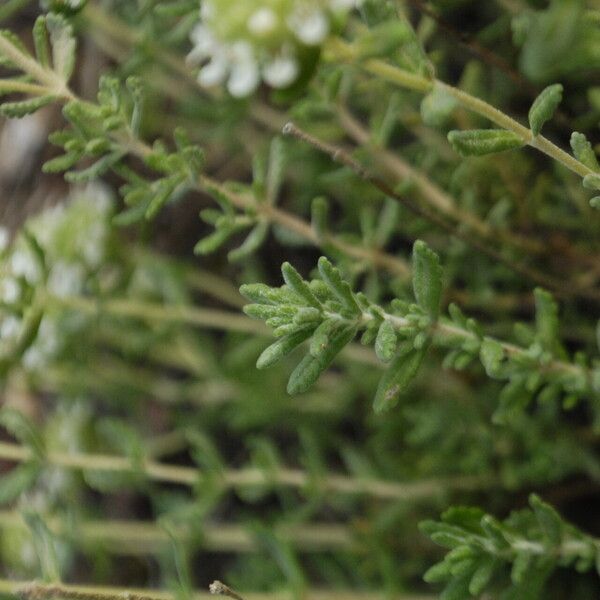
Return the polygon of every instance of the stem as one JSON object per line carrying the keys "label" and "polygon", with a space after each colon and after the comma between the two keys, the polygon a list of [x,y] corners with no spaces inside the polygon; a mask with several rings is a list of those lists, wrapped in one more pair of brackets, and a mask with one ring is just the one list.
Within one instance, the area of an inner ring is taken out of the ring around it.
{"label": "stem", "polygon": [[581,177],[595,172],[542,136],[534,136],[528,128],[488,103],[461,90],[436,79],[430,79],[404,70],[377,59],[372,59],[361,61],[351,45],[337,38],[330,41],[327,48],[329,55],[338,60],[350,63],[356,64],[365,71],[391,83],[425,94],[432,90],[435,84],[441,86],[446,92],[457,100],[466,108],[484,117],[500,127],[515,133],[528,145],[539,150]]}
{"label": "stem", "polygon": [[117,316],[142,319],[151,322],[180,322],[209,329],[213,329],[266,335],[266,329],[262,324],[239,314],[215,309],[206,309],[188,306],[166,305],[146,303],[128,299],[124,300],[118,299],[100,300],[79,296],[73,296],[61,297],[46,295],[46,299],[52,304],[73,309],[90,314],[100,314],[104,312]]}
{"label": "stem", "polygon": [[[20,597],[26,600],[48,600],[52,599],[75,600],[176,600],[175,594],[161,590],[135,589],[81,585],[73,585],[62,583],[47,584],[35,582],[0,580],[0,592]],[[388,597],[392,600],[433,600],[434,596],[404,594],[389,596],[377,591],[365,592],[315,589],[304,591],[302,600],[379,600],[383,597]],[[292,600],[297,596],[291,591],[282,590],[277,592],[267,593],[244,593],[245,600]],[[193,600],[216,600],[209,592],[194,591],[192,596]]]}
{"label": "stem", "polygon": [[[170,544],[171,538],[165,529],[149,522],[122,520],[103,520],[68,523],[55,517],[45,517],[45,523],[52,533],[72,539],[78,546],[85,547],[90,543],[96,547],[100,544],[102,548],[120,556],[141,556],[160,553]],[[302,552],[358,551],[360,547],[354,538],[351,529],[343,525],[328,523],[304,523],[300,525],[279,526],[275,528],[276,534]],[[257,552],[260,548],[256,539],[246,527],[234,524],[218,524],[202,523],[199,531],[203,549],[207,551],[226,553],[232,552],[244,553]],[[25,532],[28,528],[21,514],[15,511],[1,511],[0,516],[0,528],[7,529],[17,528]],[[174,526],[174,532],[179,540],[186,541],[192,538],[193,533],[188,526]]]}
{"label": "stem", "polygon": [[522,263],[516,263],[491,246],[488,240],[481,240],[467,233],[463,232],[453,224],[449,223],[435,211],[416,203],[411,199],[401,195],[386,181],[374,174],[342,149],[319,139],[289,121],[283,128],[284,135],[290,135],[312,146],[317,150],[329,156],[332,160],[349,168],[362,179],[371,184],[387,196],[401,203],[416,215],[429,221],[444,231],[474,248],[483,254],[498,262],[535,283],[553,291],[558,295],[564,297],[580,296],[596,301],[600,301],[600,290],[592,290],[573,285],[565,285],[564,281],[531,268]]}
{"label": "stem", "polygon": [[[465,476],[401,483],[385,480],[353,478],[345,475],[327,474],[317,480],[312,475],[301,470],[282,468],[272,472],[266,472],[254,466],[236,470],[225,470],[219,477],[220,484],[225,488],[235,489],[248,486],[271,485],[301,489],[309,485],[317,485],[322,493],[335,493],[366,496],[386,500],[396,500],[413,501],[436,496],[449,490],[467,490],[486,489],[498,483],[488,477]],[[139,467],[126,457],[97,454],[84,454],[49,451],[45,457],[45,462],[51,465],[81,471],[92,471],[129,473],[134,474],[140,470],[147,478],[165,483],[177,484],[191,487],[197,484],[205,473],[196,468],[164,464],[149,460],[143,461]],[[18,462],[26,462],[36,458],[31,450],[27,447],[0,441],[0,459]]]}

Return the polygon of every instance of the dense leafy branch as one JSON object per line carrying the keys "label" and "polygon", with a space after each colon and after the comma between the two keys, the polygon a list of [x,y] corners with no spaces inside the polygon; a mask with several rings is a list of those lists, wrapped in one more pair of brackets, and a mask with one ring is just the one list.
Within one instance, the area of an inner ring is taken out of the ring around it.
{"label": "dense leafy branch", "polygon": [[463,368],[476,358],[480,359],[490,377],[508,381],[502,392],[496,419],[502,422],[526,406],[535,392],[546,398],[556,398],[567,392],[569,404],[579,397],[596,397],[598,370],[593,371],[582,356],[569,363],[558,339],[557,307],[549,293],[536,289],[537,313],[536,330],[529,332],[529,347],[522,347],[486,336],[475,321],[464,316],[457,306],[451,305],[449,317],[439,317],[439,308],[442,289],[442,272],[437,255],[419,240],[413,248],[413,287],[416,304],[395,299],[388,310],[373,303],[362,293],[355,294],[337,269],[323,256],[318,262],[320,278],[306,282],[290,264],[283,264],[282,271],[286,285],[276,289],[260,284],[242,286],[241,293],[254,303],[245,308],[246,314],[266,321],[279,339],[263,352],[256,365],[261,369],[270,366],[306,340],[310,340],[310,350],[289,378],[288,389],[291,394],[306,391],[337,355],[360,331],[363,343],[375,345],[376,353],[382,361],[391,363],[380,383],[374,402],[375,410],[380,411],[392,407],[416,375],[430,344],[450,350],[445,360],[446,365]]}
{"label": "dense leafy branch", "polygon": [[555,510],[533,494],[530,498],[530,509],[515,512],[502,522],[478,509],[457,507],[448,510],[442,517],[442,522],[424,522],[421,526],[434,542],[450,550],[443,561],[430,568],[424,577],[429,583],[446,582],[446,587],[441,597],[447,600],[479,596],[485,589],[496,590],[501,584],[501,576],[509,565],[511,585],[498,597],[503,599],[527,597],[534,597],[542,591],[545,584],[555,568],[573,566],[581,573],[595,568],[600,575],[600,541],[582,532],[575,527],[565,522]]}

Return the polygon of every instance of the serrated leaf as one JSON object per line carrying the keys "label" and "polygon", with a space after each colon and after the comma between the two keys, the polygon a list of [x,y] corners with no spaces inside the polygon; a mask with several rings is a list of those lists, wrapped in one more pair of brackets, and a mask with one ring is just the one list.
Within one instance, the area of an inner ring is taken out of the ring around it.
{"label": "serrated leaf", "polygon": [[384,320],[379,327],[375,343],[375,351],[379,359],[385,362],[389,362],[395,355],[397,348],[398,338],[395,330],[392,324],[389,320]]}
{"label": "serrated leaf", "polygon": [[313,328],[305,328],[289,334],[279,339],[264,350],[258,359],[256,365],[257,369],[265,369],[271,366],[286,356],[313,334]]}
{"label": "serrated leaf", "polygon": [[330,336],[328,343],[316,357],[308,353],[292,373],[288,382],[287,391],[292,395],[304,392],[313,385],[323,371],[326,370],[333,360],[346,345],[351,342],[356,333],[356,326],[352,325],[346,325],[337,329],[335,333]]}
{"label": "serrated leaf", "polygon": [[577,132],[573,132],[571,136],[570,143],[575,157],[586,166],[593,171],[597,171],[600,170],[600,166],[595,153],[590,142],[589,142],[584,134]]}
{"label": "serrated leaf", "polygon": [[25,100],[13,102],[7,102],[0,105],[0,115],[10,118],[21,118],[27,115],[34,113],[45,106],[56,102],[58,96],[52,95],[46,95]]}
{"label": "serrated leaf", "polygon": [[534,136],[538,136],[544,124],[552,118],[558,106],[562,100],[563,88],[562,84],[555,84],[547,87],[540,93],[533,103],[529,112],[529,121],[531,130]]}
{"label": "serrated leaf", "polygon": [[522,147],[526,144],[521,137],[515,133],[510,131],[497,129],[486,129],[488,130],[451,131],[448,135],[448,139],[457,152],[463,156],[480,156],[493,153],[497,153]]}
{"label": "serrated leaf", "polygon": [[378,386],[373,405],[375,412],[378,413],[391,409],[398,401],[401,395],[412,381],[415,377],[424,358],[427,350],[427,346],[418,350],[411,345],[407,344],[401,349],[388,368],[381,379]]}
{"label": "serrated leaf", "polygon": [[439,314],[442,290],[442,280],[443,272],[438,255],[428,247],[426,243],[418,239],[413,246],[412,264],[413,268],[413,288],[416,300],[420,307],[430,316],[432,320],[436,320]]}

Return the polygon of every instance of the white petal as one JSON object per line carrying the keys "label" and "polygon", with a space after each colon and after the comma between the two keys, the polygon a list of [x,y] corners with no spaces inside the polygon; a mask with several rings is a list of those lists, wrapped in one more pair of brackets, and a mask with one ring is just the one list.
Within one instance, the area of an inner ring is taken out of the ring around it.
{"label": "white petal", "polygon": [[326,14],[320,10],[316,10],[311,12],[298,12],[290,17],[289,24],[296,36],[301,42],[307,45],[318,45],[324,40],[329,32],[329,23]]}
{"label": "white petal", "polygon": [[198,81],[202,86],[209,87],[221,84],[225,80],[229,66],[229,63],[224,55],[217,55],[219,56],[214,56],[210,62],[199,71]]}
{"label": "white petal", "polygon": [[214,17],[215,12],[214,7],[212,0],[202,0],[200,10],[200,15],[203,20],[208,20]]}
{"label": "white petal", "polygon": [[273,31],[277,26],[277,16],[273,10],[267,7],[262,7],[252,14],[249,19],[247,25],[250,32],[256,35],[266,35]]}
{"label": "white petal", "polygon": [[227,87],[230,94],[235,97],[241,98],[249,95],[255,90],[259,83],[260,78],[257,64],[253,61],[239,62],[232,68]]}
{"label": "white petal", "polygon": [[212,32],[204,24],[199,24],[194,27],[190,35],[190,38],[194,46],[193,48],[187,57],[188,62],[196,65],[212,55],[218,45]]}
{"label": "white petal", "polygon": [[292,57],[279,56],[264,66],[263,71],[263,77],[266,83],[275,88],[282,88],[287,86],[293,82],[296,78],[299,70],[297,61]]}

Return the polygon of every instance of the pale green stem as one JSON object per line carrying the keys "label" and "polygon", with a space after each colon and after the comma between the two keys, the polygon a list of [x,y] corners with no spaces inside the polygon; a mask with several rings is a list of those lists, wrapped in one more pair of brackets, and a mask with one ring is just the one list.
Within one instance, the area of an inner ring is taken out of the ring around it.
{"label": "pale green stem", "polygon": [[539,150],[560,163],[573,172],[582,177],[594,173],[591,169],[542,136],[534,136],[530,130],[517,121],[488,103],[446,83],[409,72],[378,59],[369,59],[362,62],[351,45],[337,38],[331,40],[327,47],[328,55],[338,60],[355,64],[367,72],[393,84],[425,94],[430,92],[436,84],[462,104],[466,108],[486,118],[501,128],[511,131],[520,137],[524,143]]}
{"label": "pale green stem", "polygon": [[[48,600],[52,599],[63,600],[176,600],[175,594],[164,590],[144,589],[133,589],[86,585],[73,585],[62,583],[47,584],[39,582],[0,580],[0,592],[28,600]],[[308,589],[302,592],[302,600],[433,600],[433,596],[426,595],[392,594],[375,591],[358,592],[347,590]],[[293,591],[282,590],[277,592],[265,593],[244,593],[244,600],[294,600],[298,595]],[[192,596],[193,600],[215,600],[215,596],[207,592],[194,591]]]}
{"label": "pale green stem", "polygon": [[[84,547],[91,543],[94,547],[99,544],[113,554],[120,555],[138,555],[159,554],[170,542],[170,532],[154,523],[141,521],[103,519],[95,521],[67,522],[57,517],[45,516],[43,521],[55,535],[70,537],[69,533],[74,531],[73,542]],[[304,552],[339,551],[357,551],[359,547],[348,526],[329,523],[304,523],[300,525],[279,526],[274,529],[277,536]],[[248,553],[259,551],[260,547],[249,529],[239,525],[223,523],[219,524],[202,523],[200,530],[203,550],[214,552],[225,552]],[[7,530],[15,528],[27,532],[28,528],[21,514],[15,511],[0,511],[0,528]],[[180,540],[185,541],[191,538],[192,532],[188,526],[174,526],[170,529]]]}
{"label": "pale green stem", "polygon": [[[302,470],[282,468],[269,472],[253,467],[234,470],[226,470],[222,473],[209,475],[215,476],[218,483],[226,488],[241,488],[249,486],[272,485],[302,489],[312,484],[323,492],[368,496],[382,499],[412,501],[433,497],[450,490],[465,490],[486,489],[498,483],[490,477],[470,476],[461,476],[403,483],[384,480],[355,478],[339,474],[325,474],[321,477],[316,477]],[[73,453],[50,451],[44,456],[45,464],[81,471],[92,471],[135,474],[140,472],[148,478],[157,481],[188,486],[195,486],[205,474],[196,468],[172,465],[146,460],[139,465],[124,457],[108,455]],[[36,457],[28,447],[0,441],[0,459],[18,462],[28,462]]]}

